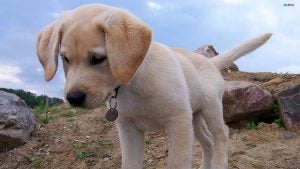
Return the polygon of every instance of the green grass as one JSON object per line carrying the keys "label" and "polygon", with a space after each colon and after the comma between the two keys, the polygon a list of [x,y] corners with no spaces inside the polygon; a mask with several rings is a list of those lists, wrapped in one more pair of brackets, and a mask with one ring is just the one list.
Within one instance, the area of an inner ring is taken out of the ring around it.
{"label": "green grass", "polygon": [[245,145],[248,146],[250,148],[255,148],[256,146],[257,145],[253,143],[249,143]]}
{"label": "green grass", "polygon": [[96,145],[97,143],[97,145],[102,147],[103,148],[109,148],[113,146],[113,145],[112,141],[108,140],[101,140],[97,141]]}
{"label": "green grass", "polygon": [[41,168],[43,164],[43,159],[42,158],[38,158],[32,161],[32,166],[35,168]]}
{"label": "green grass", "polygon": [[278,118],[279,119],[276,119],[272,122],[278,125],[278,127],[285,127],[284,124],[282,120]]}
{"label": "green grass", "polygon": [[279,111],[279,105],[277,101],[275,100],[272,106],[273,112],[277,114]]}
{"label": "green grass", "polygon": [[70,110],[65,111],[61,112],[59,116],[62,117],[67,117],[65,118],[73,117],[75,115],[74,111]]}
{"label": "green grass", "polygon": [[99,157],[103,159],[106,158],[110,158],[112,156],[106,152],[104,152],[100,151],[99,156]]}
{"label": "green grass", "polygon": [[89,145],[88,143],[80,142],[74,142],[71,144],[73,149],[77,152],[78,151],[82,151],[86,150],[87,147],[88,149]]}
{"label": "green grass", "polygon": [[87,114],[93,112],[93,111],[87,109],[81,108],[72,108],[67,106],[63,104],[59,105],[58,105],[50,107],[44,107],[43,105],[37,106],[33,109],[33,111],[35,114],[36,118],[38,122],[43,124],[47,124],[54,120],[58,118],[68,118],[73,117],[79,114]]}
{"label": "green grass", "polygon": [[96,117],[95,120],[98,124],[99,123],[104,124],[109,122],[104,118],[106,117],[101,116],[100,117]]}
{"label": "green grass", "polygon": [[93,157],[97,155],[93,152],[88,152],[82,151],[78,153],[76,157],[78,158],[76,159],[82,159],[80,160],[85,159],[91,157]]}
{"label": "green grass", "polygon": [[43,124],[47,124],[54,118],[51,116],[46,115],[42,117],[41,120]]}
{"label": "green grass", "polygon": [[253,121],[249,121],[248,123],[247,121],[245,128],[249,130],[256,130],[257,128],[257,124]]}

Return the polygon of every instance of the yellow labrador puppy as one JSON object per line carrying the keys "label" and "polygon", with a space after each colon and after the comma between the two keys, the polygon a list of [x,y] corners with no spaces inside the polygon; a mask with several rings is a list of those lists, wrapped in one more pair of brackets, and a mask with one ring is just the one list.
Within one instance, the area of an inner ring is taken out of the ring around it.
{"label": "yellow labrador puppy", "polygon": [[82,6],[66,13],[57,20],[43,29],[38,35],[37,44],[37,55],[44,69],[46,81],[51,80],[56,73],[58,60],[58,55],[61,55],[66,79],[65,90],[65,100],[69,105],[91,108],[97,107],[112,96],[118,87],[118,94],[116,99],[119,115],[116,121],[122,150],[122,169],[141,169],[143,162],[144,132],[162,129],[167,129],[169,141],[168,164],[168,169],[187,169],[191,168],[193,140],[194,136],[201,143],[202,155],[201,169],[223,169],[228,168],[228,131],[223,119],[222,100],[224,89],[224,81],[219,71],[223,67],[231,63],[238,58],[254,50],[263,44],[270,38],[271,34],[265,34],[249,41],[224,54],[210,59],[198,54],[181,49],[170,48],[160,43],[151,40],[151,29],[144,23],[127,11],[106,5],[92,4]]}

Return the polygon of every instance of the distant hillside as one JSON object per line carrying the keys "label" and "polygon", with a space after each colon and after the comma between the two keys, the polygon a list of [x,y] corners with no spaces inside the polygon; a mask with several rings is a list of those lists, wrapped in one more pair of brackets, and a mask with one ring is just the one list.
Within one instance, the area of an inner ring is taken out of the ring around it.
{"label": "distant hillside", "polygon": [[21,89],[16,89],[18,90],[12,89],[0,88],[0,90],[10,93],[14,93],[15,94],[25,101],[29,107],[33,108],[42,104],[43,105],[47,104],[46,103],[46,100],[48,100],[48,105],[51,106],[58,104],[64,103],[63,102],[63,100],[59,98],[51,98],[45,95],[39,95],[39,96],[33,93],[26,91],[25,91]]}

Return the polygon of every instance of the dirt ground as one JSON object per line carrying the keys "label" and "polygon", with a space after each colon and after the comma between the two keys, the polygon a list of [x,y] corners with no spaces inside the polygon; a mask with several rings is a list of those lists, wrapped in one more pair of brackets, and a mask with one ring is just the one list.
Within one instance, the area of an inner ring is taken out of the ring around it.
{"label": "dirt ground", "polygon": [[[111,169],[120,168],[121,160],[121,156],[115,123],[107,122],[104,117],[105,111],[103,107],[92,111],[82,111],[75,109],[68,112],[63,112],[63,106],[55,111],[48,114],[51,115],[62,113],[47,124],[39,124],[31,139],[25,145],[15,149],[0,153],[0,169],[12,169],[16,168],[21,169],[37,168],[54,169],[86,169]],[[300,134],[295,133],[273,124],[260,123],[257,128],[249,130],[244,128],[240,129],[236,129],[230,128],[229,159],[229,168],[234,169],[300,169]],[[164,131],[147,133],[145,141],[145,152],[144,169],[159,169],[166,168],[167,150],[167,138]],[[281,83],[273,84],[264,87],[275,93],[283,89],[300,83],[300,75],[277,75],[270,78],[270,74],[266,75],[256,75],[245,73],[231,73],[227,79],[245,79],[261,85],[279,76],[283,79]],[[195,140],[194,153],[193,168],[199,168],[201,160],[201,152],[200,147]]]}

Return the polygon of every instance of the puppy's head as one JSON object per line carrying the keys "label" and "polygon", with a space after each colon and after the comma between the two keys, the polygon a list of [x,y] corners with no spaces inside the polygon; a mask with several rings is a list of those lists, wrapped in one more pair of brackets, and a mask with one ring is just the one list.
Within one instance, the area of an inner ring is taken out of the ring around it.
{"label": "puppy's head", "polygon": [[128,84],[141,64],[149,48],[151,41],[151,31],[144,23],[126,11],[116,8],[100,5],[87,5],[78,8],[65,14],[59,19],[45,28],[39,33],[37,41],[37,53],[39,60],[44,68],[45,78],[48,81],[52,79],[56,73],[58,62],[58,56],[60,55],[62,59],[66,79],[65,90],[65,101],[71,105],[92,108],[99,106],[104,101],[108,98],[116,87],[123,84]]}

